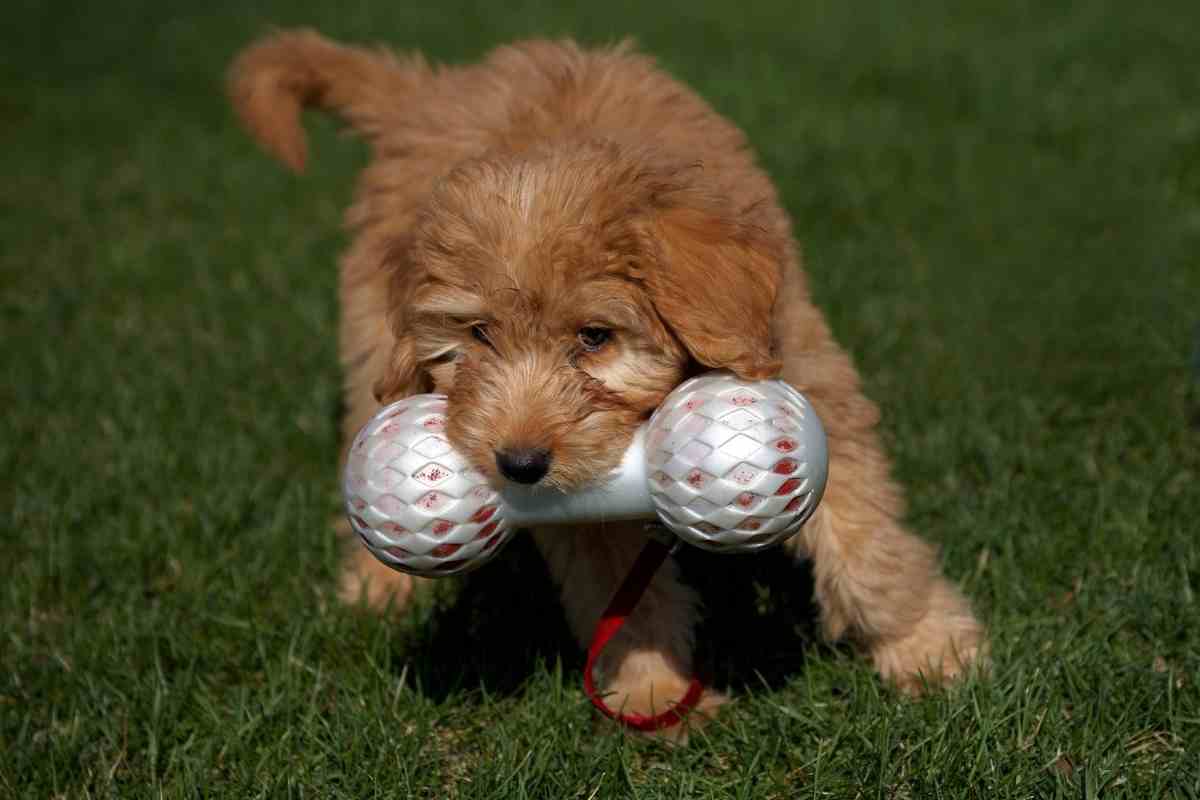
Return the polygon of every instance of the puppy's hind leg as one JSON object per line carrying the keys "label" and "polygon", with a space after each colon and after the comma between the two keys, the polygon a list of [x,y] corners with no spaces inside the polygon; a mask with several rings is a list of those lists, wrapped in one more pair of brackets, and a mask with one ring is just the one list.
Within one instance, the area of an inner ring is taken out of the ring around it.
{"label": "puppy's hind leg", "polygon": [[825,495],[813,517],[788,544],[789,550],[812,557],[816,598],[821,609],[823,628],[830,639],[848,636],[865,646],[880,674],[912,694],[927,684],[955,678],[983,660],[986,649],[985,633],[962,593],[939,572],[934,548],[902,525],[903,505],[900,489],[891,478],[889,464],[875,429],[879,416],[876,406],[860,392],[858,376],[847,354],[834,344],[818,315],[800,301],[791,303],[792,316],[786,329],[792,336],[782,378],[803,391],[820,415],[828,433],[830,473]]}
{"label": "puppy's hind leg", "polygon": [[938,571],[934,548],[906,530],[884,510],[861,506],[870,500],[844,485],[836,487],[831,483],[821,507],[789,546],[806,551],[813,561],[817,600],[821,608],[823,628],[828,636],[835,639],[846,635],[866,646],[879,673],[907,693],[919,693],[923,687],[959,677],[982,656],[985,645],[983,630],[962,593]]}

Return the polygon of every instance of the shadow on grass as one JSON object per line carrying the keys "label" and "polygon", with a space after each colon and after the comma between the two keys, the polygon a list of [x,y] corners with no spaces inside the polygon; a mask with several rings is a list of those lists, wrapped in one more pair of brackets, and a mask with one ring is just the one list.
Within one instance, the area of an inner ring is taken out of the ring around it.
{"label": "shadow on grass", "polygon": [[507,545],[503,554],[485,567],[456,581],[457,587],[441,595],[428,623],[403,644],[403,652],[397,653],[397,671],[402,660],[411,659],[408,670],[419,680],[424,694],[438,703],[457,693],[481,689],[491,695],[506,696],[517,694],[541,661],[551,666],[561,659],[565,670],[582,669],[583,659],[566,625],[556,590],[535,547],[527,537],[518,535]]}
{"label": "shadow on grass", "polygon": [[755,555],[718,555],[684,547],[678,555],[685,580],[698,591],[704,605],[697,631],[697,667],[705,679],[716,687],[737,692],[779,688],[802,671],[806,654],[819,640],[817,607],[812,598],[814,585],[809,562],[797,564],[778,549]]}
{"label": "shadow on grass", "polygon": [[[556,590],[536,550],[527,537],[515,537],[500,559],[463,579],[457,590],[445,593],[427,624],[405,640],[395,659],[397,672],[405,661],[427,697],[439,702],[459,693],[480,689],[493,696],[517,695],[540,662],[550,666],[561,662],[569,683],[580,681],[585,657],[567,628]],[[697,665],[701,676],[713,686],[734,691],[779,688],[802,669],[806,649],[816,640],[816,610],[812,600],[812,577],[807,565],[794,565],[779,552],[753,556],[718,556],[684,548],[677,556],[686,581],[699,591],[705,605],[697,633]]]}

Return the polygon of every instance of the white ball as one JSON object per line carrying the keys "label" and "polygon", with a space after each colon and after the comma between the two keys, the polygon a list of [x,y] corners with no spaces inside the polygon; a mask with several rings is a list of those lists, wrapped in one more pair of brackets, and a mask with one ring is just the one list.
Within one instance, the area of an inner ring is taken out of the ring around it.
{"label": "white ball", "polygon": [[419,395],[403,399],[381,409],[357,435],[349,451],[344,475],[343,494],[351,525],[377,559],[401,571],[424,575],[448,575],[466,572],[484,564],[497,554],[513,533],[500,512],[502,499],[445,438],[446,398],[439,395]]}
{"label": "white ball", "polygon": [[511,537],[517,525],[563,525],[598,519],[657,519],[691,545],[719,552],[748,552],[770,547],[794,535],[814,511],[824,490],[827,471],[826,439],[817,416],[804,397],[781,381],[747,382],[721,371],[691,379],[669,394],[631,446],[613,480],[566,495],[550,490],[507,489],[502,495],[445,439],[446,397],[420,394],[385,406],[364,426],[350,447],[342,488],[351,525],[377,559],[397,570],[431,577],[467,572],[491,560]]}
{"label": "white ball", "polygon": [[651,417],[646,434],[646,458],[651,496],[663,524],[689,544],[718,552],[746,552],[771,547],[794,535],[816,509],[825,488],[828,464],[826,436],[817,415],[803,395],[784,382],[778,380],[747,382],[723,371],[696,376],[673,391]]}

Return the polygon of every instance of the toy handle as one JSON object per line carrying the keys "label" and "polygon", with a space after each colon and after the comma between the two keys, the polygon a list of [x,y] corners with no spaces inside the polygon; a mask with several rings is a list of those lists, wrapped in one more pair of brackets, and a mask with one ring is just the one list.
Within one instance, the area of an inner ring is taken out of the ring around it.
{"label": "toy handle", "polygon": [[644,449],[645,425],[637,430],[618,467],[609,477],[608,482],[569,493],[542,487],[522,487],[509,485],[500,493],[504,501],[504,518],[514,527],[570,524],[575,523],[658,519],[650,493]]}

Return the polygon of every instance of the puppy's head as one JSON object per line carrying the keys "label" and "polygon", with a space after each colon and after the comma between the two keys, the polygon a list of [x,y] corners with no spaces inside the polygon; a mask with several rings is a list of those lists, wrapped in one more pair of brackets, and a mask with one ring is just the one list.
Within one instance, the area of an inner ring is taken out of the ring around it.
{"label": "puppy's head", "polygon": [[738,209],[694,187],[699,167],[680,168],[657,162],[653,156],[602,143],[580,143],[569,148],[482,158],[462,166],[442,182],[403,249],[392,285],[392,325],[397,343],[388,367],[376,385],[376,396],[384,403],[420,384],[449,396],[448,437],[489,478],[570,489],[601,478],[617,465],[635,430],[685,376],[706,368],[726,368],[747,379],[771,377],[780,367],[771,350],[770,317],[778,286],[785,242],[752,222],[753,210]]}

